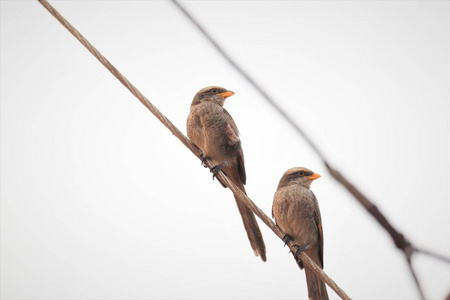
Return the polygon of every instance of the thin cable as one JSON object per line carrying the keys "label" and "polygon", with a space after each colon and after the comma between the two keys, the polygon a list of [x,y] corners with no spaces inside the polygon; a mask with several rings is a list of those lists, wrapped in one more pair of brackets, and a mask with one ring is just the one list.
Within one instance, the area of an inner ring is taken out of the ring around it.
{"label": "thin cable", "polygon": [[[85,38],[81,34],[78,30],[73,27],[64,17],[45,0],[38,0],[49,12],[97,58],[124,86],[146,107],[188,148],[200,159],[201,151],[191,143],[189,139],[168,119],[133,85]],[[267,215],[252,201],[220,170],[217,176],[234,194],[238,195],[239,199],[254,213],[282,240],[285,235]],[[309,268],[343,299],[347,300],[351,299],[326,273],[303,252],[299,255],[307,268]],[[211,168],[215,165],[208,158],[205,162],[208,167]],[[296,249],[292,241],[288,243],[289,248],[295,253]]]}

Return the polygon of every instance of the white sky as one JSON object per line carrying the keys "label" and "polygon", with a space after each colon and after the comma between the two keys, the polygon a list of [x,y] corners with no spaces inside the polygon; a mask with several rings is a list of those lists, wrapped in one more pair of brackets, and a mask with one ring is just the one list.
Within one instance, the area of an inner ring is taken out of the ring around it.
{"label": "white sky", "polygon": [[[306,299],[305,278],[280,240],[260,222],[267,248],[267,263],[253,256],[231,193],[214,181],[206,168],[158,121],[36,1],[1,1],[1,299]],[[309,133],[333,162],[377,204],[394,225],[417,245],[450,257],[449,1],[192,1],[183,3],[249,73],[253,75]],[[172,4],[165,1],[54,1],[50,2],[183,132],[193,95],[207,85],[221,85],[237,93],[224,104],[240,128],[247,169],[247,191],[252,200],[270,216],[273,195],[282,173],[292,166],[304,166],[324,175],[311,186],[321,206],[325,240],[325,270],[353,299],[418,299],[417,293],[402,254],[396,250],[389,236],[327,173],[315,154],[234,70],[215,51]],[[443,299],[450,290],[450,265],[419,255],[413,261],[429,299]],[[330,298],[338,298],[330,288]]]}

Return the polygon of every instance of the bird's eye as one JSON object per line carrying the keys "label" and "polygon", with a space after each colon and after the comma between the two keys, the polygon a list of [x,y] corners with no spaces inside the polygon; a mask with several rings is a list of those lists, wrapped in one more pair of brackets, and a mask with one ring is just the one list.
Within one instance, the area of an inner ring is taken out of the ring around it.
{"label": "bird's eye", "polygon": [[305,174],[305,172],[304,171],[300,171],[298,174],[300,175],[298,176],[304,176]]}
{"label": "bird's eye", "polygon": [[213,93],[215,94],[219,91],[217,89],[213,89],[212,92]]}

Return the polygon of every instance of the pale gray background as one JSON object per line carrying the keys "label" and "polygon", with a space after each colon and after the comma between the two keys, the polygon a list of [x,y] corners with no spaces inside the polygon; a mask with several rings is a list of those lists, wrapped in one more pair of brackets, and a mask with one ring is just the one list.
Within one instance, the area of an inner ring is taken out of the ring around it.
{"label": "pale gray background", "polygon": [[[265,264],[253,256],[231,193],[212,180],[209,171],[174,137],[36,1],[1,1],[1,299],[213,299],[306,299],[305,278],[280,240],[261,223],[269,258]],[[192,1],[183,3],[245,68],[290,112],[349,178],[373,199],[390,220],[416,244],[450,256],[449,153],[449,1]],[[117,67],[183,132],[192,97],[200,88],[217,83],[237,93],[225,103],[240,128],[246,160],[248,195],[269,215],[271,211],[272,198],[282,172],[293,166],[306,166],[324,176],[311,186],[320,201],[325,237],[325,270],[353,299],[415,299],[419,298],[401,253],[396,250],[389,236],[327,173],[315,154],[234,70],[210,46],[169,1],[54,1],[50,2]],[[426,293],[432,299],[443,299],[450,290],[450,265],[419,255],[413,261]],[[338,297],[329,289],[330,298]]]}

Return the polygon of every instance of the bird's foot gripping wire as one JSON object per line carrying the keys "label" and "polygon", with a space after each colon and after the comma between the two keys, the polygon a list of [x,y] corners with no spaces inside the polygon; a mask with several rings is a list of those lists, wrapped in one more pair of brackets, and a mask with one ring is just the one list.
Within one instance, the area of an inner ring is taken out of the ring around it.
{"label": "bird's foot gripping wire", "polygon": [[200,155],[201,163],[201,165],[206,168],[207,168],[206,161],[208,158],[209,160],[209,157],[204,155],[202,152]]}
{"label": "bird's foot gripping wire", "polygon": [[305,246],[295,245],[293,246],[297,248],[297,249],[294,255],[297,259],[301,252],[302,252],[308,249],[310,245],[309,244]]}
{"label": "bird's foot gripping wire", "polygon": [[217,176],[218,172],[222,170],[222,169],[226,164],[227,163],[223,163],[218,165],[217,165],[211,168],[210,171],[212,174],[213,172],[213,177],[212,175],[213,181],[216,176]]}
{"label": "bird's foot gripping wire", "polygon": [[286,234],[285,235],[282,240],[284,241],[284,246],[286,246],[289,242],[293,240],[293,239],[290,235]]}

